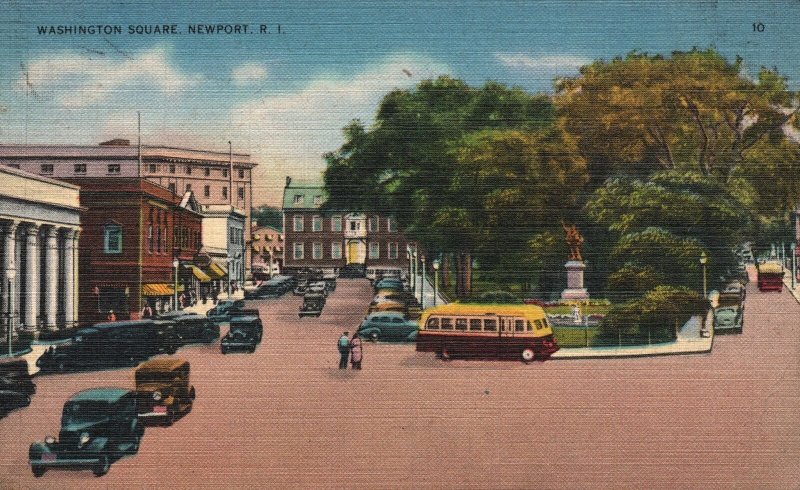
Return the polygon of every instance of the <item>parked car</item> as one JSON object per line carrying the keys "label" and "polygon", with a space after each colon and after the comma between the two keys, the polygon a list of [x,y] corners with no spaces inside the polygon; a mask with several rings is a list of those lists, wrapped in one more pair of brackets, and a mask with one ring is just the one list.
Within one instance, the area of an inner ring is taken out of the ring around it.
{"label": "parked car", "polygon": [[733,281],[726,286],[719,294],[718,299],[718,306],[740,305],[744,302],[746,294],[746,288],[738,281]]}
{"label": "parked car", "polygon": [[368,315],[359,327],[358,332],[359,337],[375,341],[379,340],[392,341],[416,341],[418,327],[416,322],[405,319],[402,313],[394,312],[382,312]]}
{"label": "parked car", "polygon": [[208,317],[179,310],[176,310],[162,314],[157,317],[158,320],[167,320],[174,323],[174,332],[177,337],[177,341],[179,345],[184,345],[190,343],[200,342],[209,343],[219,338],[220,330],[218,324],[209,321]]}
{"label": "parked car", "polygon": [[734,305],[729,305],[716,308],[714,314],[713,326],[715,333],[723,333],[727,332],[742,333],[743,329],[743,322],[744,306]]}
{"label": "parked car", "polygon": [[244,300],[232,300],[228,299],[219,301],[216,306],[210,309],[206,314],[209,321],[216,323],[224,323],[229,321],[232,312],[243,309],[245,305]]}
{"label": "parked car", "polygon": [[330,273],[323,275],[322,279],[326,284],[328,292],[332,292],[336,289],[337,281],[337,275]]}
{"label": "parked car", "polygon": [[31,396],[23,391],[12,389],[0,388],[0,418],[5,417],[10,412],[16,409],[26,407],[31,404]]}
{"label": "parked car", "polygon": [[396,291],[401,292],[405,290],[403,283],[399,278],[385,278],[376,282],[373,289],[377,292],[383,290],[392,290]]}
{"label": "parked car", "polygon": [[341,278],[362,278],[366,277],[366,269],[365,265],[361,264],[347,264],[341,269],[340,269],[338,277]]}
{"label": "parked car", "polygon": [[256,347],[261,341],[263,333],[263,326],[257,310],[242,310],[239,316],[235,316],[231,318],[230,325],[228,333],[224,336],[220,344],[222,355],[232,351],[240,351],[255,352]]}
{"label": "parked car", "polygon": [[0,363],[0,418],[4,417],[9,412],[15,409],[25,407],[29,405],[31,401],[31,397],[36,391],[36,386],[33,382],[29,373],[27,361],[23,360],[14,360]]}
{"label": "parked car", "polygon": [[422,309],[421,305],[417,299],[412,293],[405,291],[385,290],[385,289],[376,294],[369,306],[368,313],[380,311],[392,311],[401,312],[409,319],[418,319],[422,313]]}
{"label": "parked car", "polygon": [[305,279],[299,279],[293,291],[294,296],[295,295],[301,295],[305,294],[308,288],[308,281]]}
{"label": "parked car", "polygon": [[291,276],[277,275],[263,283],[257,288],[253,290],[245,292],[245,299],[259,299],[278,298],[288,291],[293,289],[296,283],[296,279]]}
{"label": "parked car", "polygon": [[144,362],[136,369],[135,376],[139,420],[156,421],[166,425],[171,425],[177,418],[190,412],[195,398],[195,389],[190,383],[190,365],[188,361],[176,358],[161,358]]}
{"label": "parked car", "polygon": [[32,443],[29,449],[29,462],[34,477],[40,477],[50,468],[75,469],[91,469],[96,476],[102,476],[108,472],[112,463],[124,455],[137,453],[145,427],[139,423],[136,402],[136,392],[119,388],[93,388],[76,393],[65,403],[62,414],[61,427],[58,439],[48,435],[44,441]]}
{"label": "parked car", "polygon": [[319,318],[327,300],[323,294],[315,293],[308,293],[304,296],[302,305],[300,306],[299,317],[310,316],[315,316]]}
{"label": "parked car", "polygon": [[69,370],[85,368],[105,368],[123,365],[134,365],[143,360],[160,353],[174,353],[179,343],[174,328],[174,322],[161,320],[132,320],[126,321],[103,323],[77,330],[67,342],[49,348],[37,359],[36,364],[43,372],[63,372]]}
{"label": "parked car", "polygon": [[325,281],[310,282],[307,290],[307,294],[321,294],[327,297],[328,291]]}

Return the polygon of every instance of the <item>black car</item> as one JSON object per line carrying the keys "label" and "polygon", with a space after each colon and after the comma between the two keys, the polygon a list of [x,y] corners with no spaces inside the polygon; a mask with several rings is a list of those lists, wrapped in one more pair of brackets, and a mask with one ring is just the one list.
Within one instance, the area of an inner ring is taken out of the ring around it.
{"label": "black car", "polygon": [[10,361],[0,362],[0,390],[8,390],[19,391],[32,396],[36,391],[36,386],[29,373],[28,364],[24,359],[19,359]]}
{"label": "black car", "polygon": [[300,306],[299,317],[310,316],[314,316],[319,317],[326,303],[326,299],[324,294],[314,293],[309,293],[304,296],[302,305]]}
{"label": "black car", "polygon": [[256,289],[245,292],[245,299],[261,299],[278,298],[294,288],[296,281],[294,277],[288,276],[277,275],[259,286]]}
{"label": "black car", "polygon": [[27,407],[31,401],[31,396],[23,391],[0,388],[0,418],[5,417],[10,412],[18,408]]}
{"label": "black car", "polygon": [[206,316],[190,313],[183,311],[177,310],[159,315],[156,319],[170,321],[174,323],[174,330],[177,340],[180,345],[184,345],[190,343],[200,342],[209,343],[219,338],[220,329],[218,324],[211,322]]}
{"label": "black car", "polygon": [[151,356],[162,353],[174,353],[179,343],[174,330],[174,322],[170,321],[149,319],[102,323],[77,330],[65,343],[52,346],[37,359],[36,364],[43,373],[52,372],[63,372],[67,370],[116,367],[123,365],[135,365]]}
{"label": "black car", "polygon": [[137,453],[144,430],[138,419],[136,392],[120,388],[96,388],[82,391],[75,394],[65,403],[62,414],[61,426],[58,439],[48,435],[44,441],[32,443],[29,449],[29,462],[34,477],[40,477],[50,468],[72,469],[91,469],[96,476],[102,476],[108,472],[111,464],[122,456]]}
{"label": "black car", "polygon": [[307,280],[305,279],[299,279],[293,291],[294,296],[295,295],[304,295],[306,292],[308,288],[309,284]]}
{"label": "black car", "polygon": [[244,308],[245,304],[244,300],[233,300],[229,299],[219,301],[216,306],[210,309],[206,314],[209,321],[216,323],[225,323],[229,321],[232,313],[236,311]]}
{"label": "black car", "polygon": [[261,341],[263,333],[263,326],[258,314],[258,310],[242,310],[239,316],[235,316],[231,318],[229,330],[227,334],[221,340],[220,347],[222,354],[226,354],[232,351],[238,351],[255,352],[256,347]]}
{"label": "black car", "polygon": [[341,269],[340,269],[338,277],[341,278],[362,278],[366,277],[366,266],[363,264],[347,264]]}

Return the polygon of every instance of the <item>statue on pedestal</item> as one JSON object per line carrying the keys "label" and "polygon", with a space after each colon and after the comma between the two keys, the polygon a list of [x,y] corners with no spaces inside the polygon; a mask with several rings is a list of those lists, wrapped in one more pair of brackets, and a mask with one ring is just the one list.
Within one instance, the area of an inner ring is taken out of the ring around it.
{"label": "statue on pedestal", "polygon": [[584,300],[589,298],[588,292],[584,287],[584,280],[583,275],[585,267],[580,251],[584,239],[578,230],[575,224],[568,226],[562,221],[562,227],[566,234],[566,241],[569,248],[569,259],[565,266],[567,273],[567,288],[561,294],[562,299],[575,300]]}
{"label": "statue on pedestal", "polygon": [[562,227],[566,234],[566,241],[570,251],[569,260],[582,261],[582,258],[580,252],[580,248],[584,242],[584,239],[577,229],[576,225],[572,224],[569,228],[562,220]]}

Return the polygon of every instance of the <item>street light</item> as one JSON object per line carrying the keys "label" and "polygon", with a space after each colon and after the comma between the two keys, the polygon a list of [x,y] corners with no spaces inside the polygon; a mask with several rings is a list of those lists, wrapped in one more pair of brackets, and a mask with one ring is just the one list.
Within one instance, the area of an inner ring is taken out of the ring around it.
{"label": "street light", "polygon": [[233,261],[234,260],[230,257],[226,257],[226,261],[228,274],[227,281],[227,293],[229,300],[231,296],[231,276],[232,278],[231,269],[231,265]]}
{"label": "street light", "polygon": [[706,253],[703,250],[700,257],[700,264],[702,265],[703,273],[703,296],[707,298],[707,273],[706,268],[708,260]]}
{"label": "street light", "polygon": [[421,255],[422,274],[422,278],[420,294],[420,299],[421,309],[425,310],[424,309],[424,290],[426,278],[425,257],[424,255]]}
{"label": "street light", "polygon": [[174,306],[174,310],[178,310],[178,268],[180,264],[179,260],[175,259],[172,264],[174,269],[174,287],[173,296]]}
{"label": "street light", "polygon": [[435,276],[434,287],[433,306],[435,307],[437,305],[437,301],[438,279],[438,273],[440,265],[440,262],[437,260],[433,260],[432,264],[434,271]]}
{"label": "street light", "polygon": [[16,269],[7,270],[7,290],[8,320],[7,324],[8,346],[8,353],[9,357],[13,356],[12,342],[13,340],[13,315],[12,290],[12,282],[15,278],[16,274]]}
{"label": "street light", "polygon": [[416,283],[418,271],[417,264],[417,253],[415,248],[412,252],[412,265],[413,263],[412,272],[412,293],[416,293]]}
{"label": "street light", "polygon": [[796,270],[797,266],[796,251],[796,243],[791,243],[790,247],[791,259],[791,271],[792,277],[791,282],[792,290],[794,290],[796,283],[796,276],[797,272]]}

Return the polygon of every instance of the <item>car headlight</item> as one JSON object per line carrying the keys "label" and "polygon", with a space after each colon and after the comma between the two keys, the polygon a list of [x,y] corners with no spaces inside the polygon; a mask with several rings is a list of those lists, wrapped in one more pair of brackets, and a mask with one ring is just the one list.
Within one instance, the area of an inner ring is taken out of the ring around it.
{"label": "car headlight", "polygon": [[55,444],[56,441],[54,437],[49,435],[45,437],[45,442],[47,445],[51,445]]}
{"label": "car headlight", "polygon": [[159,391],[155,391],[152,396],[155,401],[157,401],[161,400],[162,396],[162,393]]}
{"label": "car headlight", "polygon": [[90,436],[88,432],[82,432],[79,439],[80,446],[82,446],[89,442],[90,438]]}

